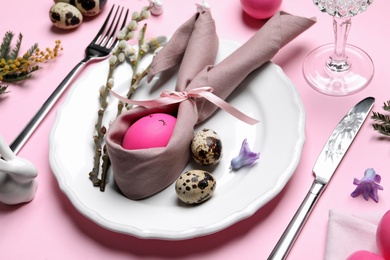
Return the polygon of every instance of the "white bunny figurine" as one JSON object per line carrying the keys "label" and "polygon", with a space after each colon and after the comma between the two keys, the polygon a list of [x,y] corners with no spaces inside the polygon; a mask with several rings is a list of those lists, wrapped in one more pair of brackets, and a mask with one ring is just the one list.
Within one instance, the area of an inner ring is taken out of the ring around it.
{"label": "white bunny figurine", "polygon": [[161,15],[163,12],[163,4],[162,0],[149,0],[150,4],[152,8],[150,10],[151,14],[157,16]]}
{"label": "white bunny figurine", "polygon": [[36,177],[38,173],[34,165],[30,162],[24,159],[17,157],[8,146],[2,136],[0,134],[0,202],[11,205],[27,202],[31,201],[34,197],[37,187]]}

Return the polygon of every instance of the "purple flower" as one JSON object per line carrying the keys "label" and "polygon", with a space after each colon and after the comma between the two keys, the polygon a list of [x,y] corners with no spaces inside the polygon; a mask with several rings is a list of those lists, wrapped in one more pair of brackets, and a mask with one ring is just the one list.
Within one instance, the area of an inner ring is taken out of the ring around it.
{"label": "purple flower", "polygon": [[259,160],[260,153],[256,153],[251,151],[247,142],[247,139],[244,139],[241,148],[239,155],[231,160],[231,166],[230,168],[235,171],[241,168],[242,167],[252,165],[258,158]]}
{"label": "purple flower", "polygon": [[379,184],[381,180],[381,176],[377,174],[376,173],[373,168],[370,168],[365,171],[364,176],[361,180],[354,178],[353,184],[358,186],[356,188],[351,194],[352,197],[356,197],[360,195],[361,194],[363,194],[364,200],[368,200],[370,196],[375,202],[378,202],[378,190],[383,190],[383,187],[379,185]]}

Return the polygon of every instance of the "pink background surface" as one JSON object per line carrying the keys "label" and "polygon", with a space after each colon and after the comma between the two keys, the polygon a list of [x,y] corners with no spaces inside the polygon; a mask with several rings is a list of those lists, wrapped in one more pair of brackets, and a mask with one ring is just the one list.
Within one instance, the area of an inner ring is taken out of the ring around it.
{"label": "pink background surface", "polygon": [[[48,136],[55,117],[55,111],[61,103],[62,98],[18,155],[29,160],[38,168],[38,190],[33,201],[27,204],[16,206],[0,205],[0,259],[200,259],[266,259],[308,191],[313,180],[311,170],[319,153],[332,130],[346,112],[356,103],[368,95],[377,98],[373,111],[382,111],[382,103],[390,99],[389,54],[390,39],[387,34],[388,30],[385,18],[390,7],[390,1],[374,1],[367,11],[353,19],[349,42],[362,48],[370,55],[375,64],[375,75],[370,85],[359,93],[345,97],[332,97],[321,94],[310,88],[303,78],[301,70],[304,57],[315,47],[333,41],[332,18],[318,11],[311,0],[285,0],[280,8],[290,13],[307,17],[317,17],[317,23],[278,53],[272,61],[280,66],[294,83],[303,101],[306,112],[306,140],[300,162],[293,176],[280,194],[250,217],[212,235],[181,241],[145,240],[109,231],[97,225],[79,213],[60,190],[49,165],[48,154]],[[84,49],[102,23],[109,8],[105,9],[102,15],[85,21],[77,30],[63,31],[53,28],[47,14],[54,1],[39,1],[21,0],[8,2],[2,10],[1,35],[10,30],[24,35],[22,46],[26,49],[36,42],[42,47],[53,46],[56,39],[61,39],[64,50],[58,59],[43,65],[43,69],[34,74],[32,79],[9,87],[10,93],[0,99],[0,132],[10,144],[40,106],[76,63],[83,59]],[[383,138],[371,129],[372,119],[367,120],[314,210],[287,259],[324,259],[326,235],[329,209],[337,209],[357,213],[374,213],[381,214],[390,209],[390,179],[389,166],[390,150],[389,139]],[[220,38],[244,43],[264,24],[243,14],[239,0],[209,0]],[[164,14],[158,17],[151,17],[148,22],[148,35],[155,36],[161,34],[170,35],[195,12],[195,1],[164,0]],[[365,200],[361,197],[353,199],[349,196],[355,187],[352,183],[354,177],[362,178],[364,170],[371,167],[382,176],[382,185],[385,190],[379,192],[379,203]],[[148,1],[132,0],[109,0],[107,5],[117,4],[129,7],[131,11],[138,11]]]}

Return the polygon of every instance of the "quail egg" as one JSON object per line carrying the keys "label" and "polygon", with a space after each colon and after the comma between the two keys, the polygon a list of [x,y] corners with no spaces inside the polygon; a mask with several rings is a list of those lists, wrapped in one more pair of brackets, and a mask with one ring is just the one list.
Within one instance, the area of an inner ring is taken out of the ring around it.
{"label": "quail egg", "polygon": [[84,16],[94,16],[100,13],[107,1],[108,0],[75,0],[75,5],[80,11]]}
{"label": "quail egg", "polygon": [[198,204],[205,201],[211,197],[215,190],[216,186],[216,181],[213,176],[209,173],[205,171],[201,170],[190,170],[181,174],[177,180],[175,186],[176,194],[180,200],[187,204]]}
{"label": "quail egg", "polygon": [[62,29],[70,29],[74,28],[78,26],[82,23],[83,19],[83,17],[79,10],[74,6],[67,3],[61,2],[57,2],[59,3],[54,4],[50,10],[49,15],[52,22],[54,26],[55,26]]}
{"label": "quail egg", "polygon": [[194,160],[199,164],[203,166],[209,166],[217,164],[222,157],[222,143],[220,138],[218,134],[214,131],[210,129],[204,129],[195,134],[191,143],[191,153]]}

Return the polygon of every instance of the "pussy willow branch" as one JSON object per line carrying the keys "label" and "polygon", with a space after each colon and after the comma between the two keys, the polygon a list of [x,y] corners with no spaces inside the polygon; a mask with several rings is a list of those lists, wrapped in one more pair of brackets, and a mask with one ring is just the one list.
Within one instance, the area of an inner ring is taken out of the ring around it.
{"label": "pussy willow branch", "polygon": [[[145,77],[149,69],[147,68],[146,74],[145,71],[141,72],[142,73],[137,73],[138,69],[138,66],[140,62],[146,53],[142,50],[142,46],[144,45],[145,39],[145,33],[147,28],[147,24],[146,24],[141,28],[138,44],[138,51],[136,56],[136,60],[132,61],[130,61],[130,63],[133,73],[129,89],[126,95],[126,96],[129,100],[139,85],[140,81]],[[122,101],[118,100],[117,113],[117,117],[122,113],[124,108],[126,107],[126,109],[130,109],[132,107],[129,105],[124,105]]]}
{"label": "pussy willow branch", "polygon": [[[99,144],[95,143],[95,155],[94,162],[96,166],[94,169],[91,180],[93,181],[94,185],[99,186],[101,191],[104,191],[106,183],[107,174],[110,164],[110,159],[105,144],[103,145],[104,140],[104,136],[106,132],[106,128],[102,124],[102,118],[108,104],[106,100],[113,83],[109,85],[111,75],[113,78],[113,71],[109,77],[107,86],[102,92],[101,99],[101,105],[104,109],[98,115],[98,124],[95,129],[97,133],[96,140]],[[161,45],[165,44],[166,40],[166,37],[161,37],[157,39],[151,39],[151,42],[153,42],[153,47],[145,51],[143,50],[138,52],[135,59],[131,64],[133,75],[127,96],[129,99],[138,88],[143,78],[145,78],[148,73],[150,65],[149,65],[144,69],[140,72],[136,72],[139,68],[134,64],[139,64],[144,57],[145,57],[146,53],[152,53]],[[124,108],[122,102],[118,102],[118,107],[117,116],[120,115]],[[141,45],[139,45],[140,49],[144,43],[145,37],[144,31],[140,36]],[[100,162],[100,157],[102,162],[102,170],[101,179],[98,178]],[[130,109],[130,107],[126,105],[125,109]],[[118,52],[124,51],[123,49],[119,49]],[[118,63],[114,63],[119,64],[121,63],[118,58]],[[114,55],[119,56],[119,52]],[[111,70],[115,70],[114,66]]]}
{"label": "pussy willow branch", "polygon": [[105,134],[107,129],[103,124],[103,117],[106,110],[108,106],[108,102],[107,100],[112,84],[110,80],[113,76],[117,64],[110,64],[109,68],[109,72],[107,77],[107,81],[106,85],[101,88],[99,93],[100,107],[98,113],[97,121],[95,125],[95,135],[93,136],[94,144],[94,151],[93,166],[92,171],[88,174],[94,186],[101,186],[101,179],[99,179],[100,166],[100,162],[102,154],[102,145]]}
{"label": "pussy willow branch", "polygon": [[[145,32],[147,27],[145,23],[142,29],[139,40],[138,45],[138,49],[139,49],[137,57],[135,62],[136,66],[132,63],[132,67],[133,75],[127,96],[129,99],[139,85],[141,80],[147,75],[149,69],[146,69],[140,73],[137,73],[139,63],[144,56],[146,54],[141,50],[145,40]],[[106,182],[107,174],[110,164],[110,159],[105,145],[104,144],[103,153],[101,156],[103,162],[102,167],[102,173],[99,185],[100,185],[100,190],[104,192]],[[117,112],[117,117],[120,115],[124,106],[122,101],[118,101]]]}
{"label": "pussy willow branch", "polygon": [[[104,143],[104,139],[107,129],[103,124],[103,118],[108,105],[107,99],[109,94],[109,92],[113,85],[113,75],[116,67],[122,62],[118,60],[118,55],[123,49],[119,48],[114,50],[111,57],[109,71],[106,83],[106,85],[100,89],[99,98],[100,96],[100,107],[98,111],[98,117],[95,126],[95,133],[93,137],[94,145],[94,149],[93,166],[92,171],[88,174],[94,186],[99,186],[101,191],[104,191],[108,169],[110,164],[110,160]],[[133,33],[137,28],[138,22],[148,18],[150,15],[149,11],[152,7],[152,5],[142,8],[141,13],[135,12],[133,14],[130,23],[122,29],[117,38],[122,41],[128,40],[133,37]],[[99,178],[100,167],[102,167],[102,171],[101,178]]]}
{"label": "pussy willow branch", "polygon": [[129,97],[129,93],[130,93],[132,88],[137,88],[133,86],[138,80],[139,77],[138,72],[137,74],[139,64],[142,58],[144,57],[145,53],[142,49],[143,44],[144,46],[145,37],[145,33],[147,28],[147,24],[145,24],[142,29],[140,33],[140,38],[138,44],[138,52],[136,61],[132,63],[132,66],[133,74],[131,82],[131,86],[128,93],[127,94],[128,99]]}
{"label": "pussy willow branch", "polygon": [[103,160],[102,167],[102,172],[100,184],[100,190],[103,191],[105,190],[106,181],[107,177],[107,173],[110,166],[110,159],[108,154],[107,151],[106,145],[104,145],[103,149],[102,162]]}
{"label": "pussy willow branch", "polygon": [[[140,63],[147,53],[155,53],[156,50],[167,42],[167,38],[163,36],[151,39],[145,42],[145,34],[147,26],[146,23],[139,32],[138,43],[138,51],[136,51],[125,41],[132,39],[134,36],[134,31],[137,30],[138,22],[148,18],[151,6],[142,9],[141,13],[135,12],[132,16],[132,21],[125,27],[119,33],[117,37],[120,42],[113,52],[109,60],[110,67],[107,79],[106,86],[100,89],[100,107],[98,111],[98,116],[95,128],[95,133],[93,137],[94,143],[94,148],[93,169],[89,174],[94,186],[99,186],[101,191],[104,191],[106,183],[107,174],[110,164],[110,160],[104,140],[107,129],[103,124],[103,118],[108,105],[107,99],[109,95],[110,90],[113,86],[114,82],[114,72],[117,66],[125,62],[130,64],[133,74],[127,95],[127,98],[130,98],[139,86],[141,81],[148,73],[150,65],[142,71],[138,73]],[[125,107],[122,102],[118,102],[117,111],[117,117],[125,110],[129,109],[130,105]],[[101,175],[99,179],[100,166],[101,168]]]}
{"label": "pussy willow branch", "polygon": [[[147,52],[141,50],[144,41],[146,26],[145,26],[141,35],[140,35],[138,56],[137,54],[135,62],[131,62],[133,74],[130,86],[127,94],[127,98],[130,99],[134,93],[138,88],[140,84],[142,79],[146,77],[149,71],[150,64],[144,69],[140,72],[137,72],[138,68],[138,65]],[[100,181],[100,188],[103,192],[105,187],[107,172],[110,165],[110,159],[106,149],[105,144],[103,148],[103,153],[101,156],[103,161],[102,168],[102,175]],[[118,101],[117,112],[117,117],[123,112],[124,106],[123,102]],[[126,106],[125,109],[130,109],[132,106]],[[156,50],[152,48],[149,52],[153,52]],[[162,41],[161,44],[165,44],[165,41]],[[159,42],[156,46],[159,46]],[[158,40],[155,41],[158,42]],[[151,39],[154,40],[156,39]]]}
{"label": "pussy willow branch", "polygon": [[129,90],[126,97],[130,99],[140,84],[141,80],[147,75],[149,71],[150,65],[149,64],[143,71],[139,73],[137,73],[137,75],[134,79],[134,81]]}

